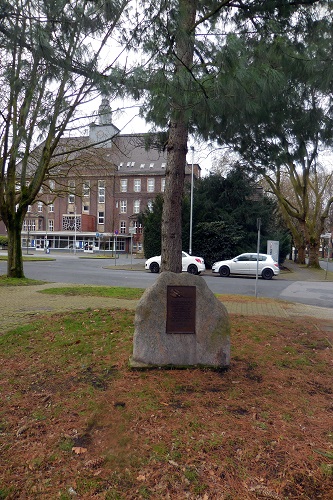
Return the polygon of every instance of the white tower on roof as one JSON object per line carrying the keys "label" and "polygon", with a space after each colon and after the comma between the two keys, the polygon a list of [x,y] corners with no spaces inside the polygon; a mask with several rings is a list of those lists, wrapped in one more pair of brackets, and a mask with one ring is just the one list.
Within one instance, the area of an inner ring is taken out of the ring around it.
{"label": "white tower on roof", "polygon": [[90,140],[94,145],[94,147],[103,148],[112,148],[112,138],[120,132],[120,130],[112,124],[112,111],[108,99],[105,97],[103,97],[100,105],[98,111],[98,125],[94,122],[90,124],[89,136]]}

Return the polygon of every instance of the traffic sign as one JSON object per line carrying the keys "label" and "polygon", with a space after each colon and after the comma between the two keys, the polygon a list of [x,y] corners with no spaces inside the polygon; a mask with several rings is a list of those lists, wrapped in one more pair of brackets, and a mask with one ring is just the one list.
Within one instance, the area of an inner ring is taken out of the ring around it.
{"label": "traffic sign", "polygon": [[96,232],[96,238],[99,238],[100,237],[100,233],[98,232]]}

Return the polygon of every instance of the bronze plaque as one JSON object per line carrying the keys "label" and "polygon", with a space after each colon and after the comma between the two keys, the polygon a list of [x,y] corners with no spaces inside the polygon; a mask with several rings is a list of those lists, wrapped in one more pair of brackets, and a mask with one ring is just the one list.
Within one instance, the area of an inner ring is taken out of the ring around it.
{"label": "bronze plaque", "polygon": [[196,286],[168,286],[167,288],[167,310],[166,333],[173,334],[195,334],[196,306]]}

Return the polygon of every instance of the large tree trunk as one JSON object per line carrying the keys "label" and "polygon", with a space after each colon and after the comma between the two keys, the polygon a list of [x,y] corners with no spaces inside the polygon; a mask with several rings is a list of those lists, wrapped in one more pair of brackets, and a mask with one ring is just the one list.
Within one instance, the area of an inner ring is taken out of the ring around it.
{"label": "large tree trunk", "polygon": [[309,258],[308,267],[319,268],[320,268],[319,259],[319,242],[318,238],[314,240],[310,239],[309,250]]}
{"label": "large tree trunk", "polygon": [[196,13],[196,0],[179,0],[178,19],[178,28],[175,46],[176,58],[173,84],[174,88],[170,99],[171,111],[171,116],[167,149],[168,153],[166,175],[166,185],[164,197],[162,220],[162,236],[161,271],[182,272],[182,221],[181,215],[185,173],[190,105],[186,103],[185,94],[190,91],[191,83],[191,76],[189,70],[193,65],[194,38],[195,34],[193,30]]}
{"label": "large tree trunk", "polygon": [[188,133],[187,126],[184,119],[181,121],[178,117],[178,120],[172,123],[169,130],[168,149],[168,160],[166,172],[166,185],[163,208],[162,221],[162,246],[161,271],[167,270],[178,273],[182,272],[182,263],[181,259],[182,247],[182,201],[184,185],[187,145]]}
{"label": "large tree trunk", "polygon": [[24,278],[23,263],[22,251],[21,240],[21,224],[20,220],[18,216],[13,218],[13,222],[9,224],[7,228],[8,240],[8,250],[7,273],[7,277],[18,278]]}
{"label": "large tree trunk", "polygon": [[296,262],[299,264],[306,264],[306,247],[302,245],[301,245],[297,247],[297,255]]}

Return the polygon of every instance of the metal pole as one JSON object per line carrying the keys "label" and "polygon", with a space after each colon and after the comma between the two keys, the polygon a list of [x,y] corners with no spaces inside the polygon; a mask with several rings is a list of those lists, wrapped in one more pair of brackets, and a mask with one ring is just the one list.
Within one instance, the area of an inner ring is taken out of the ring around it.
{"label": "metal pole", "polygon": [[30,218],[28,216],[27,218],[27,232],[28,230],[27,239],[27,250],[26,252],[28,256],[29,237],[29,222]]}
{"label": "metal pole", "polygon": [[[47,204],[45,210],[46,210],[45,215],[46,213],[45,222],[45,252],[47,255],[48,251],[48,232],[48,209],[49,209],[48,202]],[[47,203],[48,201],[48,197],[47,199]]]}
{"label": "metal pole", "polygon": [[257,299],[257,285],[258,281],[259,265],[259,260],[260,242],[260,235],[261,219],[259,218],[257,218],[257,227],[258,231],[257,244],[257,262],[256,271],[255,290],[255,296]]}
{"label": "metal pole", "polygon": [[133,250],[133,233],[131,233],[131,268],[132,270],[132,266]]}
{"label": "metal pole", "polygon": [[74,246],[73,244],[74,248],[74,255],[76,255],[76,204],[74,207]]}
{"label": "metal pole", "polygon": [[191,186],[190,205],[190,227],[189,246],[189,253],[191,256],[192,252],[192,237],[193,217],[193,193],[194,173],[194,148],[195,147],[191,146],[192,156],[191,179]]}

